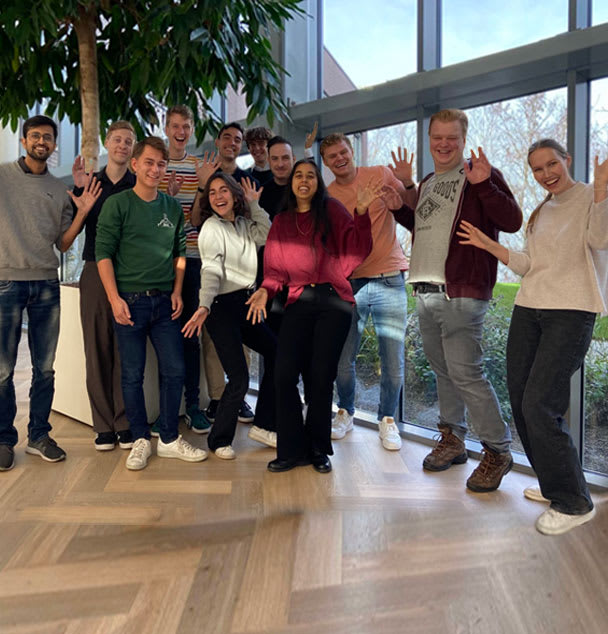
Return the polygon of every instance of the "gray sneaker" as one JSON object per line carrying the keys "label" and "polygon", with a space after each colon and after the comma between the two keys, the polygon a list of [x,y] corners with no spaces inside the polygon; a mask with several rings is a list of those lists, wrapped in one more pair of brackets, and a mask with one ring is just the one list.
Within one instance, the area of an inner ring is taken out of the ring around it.
{"label": "gray sneaker", "polygon": [[65,459],[66,455],[65,451],[59,447],[55,441],[47,435],[34,442],[30,440],[25,450],[27,454],[37,455],[50,462],[57,462]]}
{"label": "gray sneaker", "polygon": [[5,444],[0,444],[0,471],[7,471],[13,468],[14,464],[14,451],[13,447]]}

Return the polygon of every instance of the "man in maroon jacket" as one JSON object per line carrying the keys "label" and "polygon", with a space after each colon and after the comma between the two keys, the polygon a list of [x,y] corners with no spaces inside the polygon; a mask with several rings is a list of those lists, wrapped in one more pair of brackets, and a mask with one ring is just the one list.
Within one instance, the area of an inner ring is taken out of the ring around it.
{"label": "man in maroon jacket", "polygon": [[439,429],[441,436],[431,453],[424,459],[423,468],[438,472],[467,461],[464,439],[466,433],[465,410],[484,447],[482,461],[467,480],[467,488],[477,492],[494,491],[513,464],[510,451],[511,433],[503,419],[493,387],[483,374],[481,339],[483,322],[496,279],[497,260],[489,254],[460,244],[456,231],[461,220],[467,220],[496,240],[499,231],[516,232],[522,224],[522,213],[500,172],[491,166],[480,147],[466,163],[463,158],[468,122],[465,112],[450,109],[440,111],[431,117],[429,128],[430,149],[436,170],[421,182],[415,211],[407,206],[396,212],[397,220],[414,232],[409,279],[417,297],[417,310],[425,355],[436,375],[440,415]]}

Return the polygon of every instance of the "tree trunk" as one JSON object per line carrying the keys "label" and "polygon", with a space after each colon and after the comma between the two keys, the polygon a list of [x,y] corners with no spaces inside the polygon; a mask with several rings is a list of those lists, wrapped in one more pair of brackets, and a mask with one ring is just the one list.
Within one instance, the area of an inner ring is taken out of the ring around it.
{"label": "tree trunk", "polygon": [[86,7],[81,5],[79,9],[79,16],[74,25],[78,41],[79,55],[80,88],[82,123],[81,155],[85,158],[87,172],[91,169],[96,170],[98,165],[100,128],[99,111],[98,68],[96,45],[96,13],[94,7],[90,5]]}

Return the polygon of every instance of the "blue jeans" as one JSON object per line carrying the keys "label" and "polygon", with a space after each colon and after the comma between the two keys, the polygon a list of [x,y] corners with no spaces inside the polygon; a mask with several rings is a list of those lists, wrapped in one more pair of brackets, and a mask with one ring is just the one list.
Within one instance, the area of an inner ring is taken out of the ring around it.
{"label": "blue jeans", "polygon": [[134,326],[127,326],[115,323],[122,370],[122,387],[126,413],[134,439],[143,438],[151,438],[145,406],[143,385],[146,356],[146,343],[149,336],[156,353],[159,371],[159,388],[160,406],[159,431],[161,440],[165,443],[173,442],[178,436],[178,418],[185,373],[183,351],[183,345],[179,319],[171,320],[172,309],[169,294],[154,296],[148,296],[143,293],[120,293],[121,297],[127,302]]}
{"label": "blue jeans", "polygon": [[381,366],[380,399],[377,419],[381,420],[385,416],[394,417],[397,407],[404,378],[404,343],[407,315],[407,299],[402,272],[401,274],[378,278],[362,278],[351,280],[352,287],[356,303],[350,329],[340,357],[336,384],[338,393],[338,407],[346,410],[352,415],[355,410],[355,389],[356,383],[355,364],[360,345],[362,334],[370,314],[378,339]]}
{"label": "blue jeans", "polygon": [[54,372],[53,367],[59,332],[59,283],[57,279],[28,281],[0,281],[0,444],[15,445],[18,438],[17,431],[13,424],[16,414],[16,402],[13,378],[18,346],[21,336],[23,311],[27,310],[28,322],[28,338],[32,367],[32,379],[30,391],[30,415],[28,427],[28,437],[33,443],[48,434],[51,429],[48,419],[54,394]]}
{"label": "blue jeans", "polygon": [[583,514],[589,512],[593,506],[579,457],[572,441],[565,416],[570,401],[570,378],[580,366],[590,345],[596,314],[575,310],[543,310],[514,306],[507,344],[507,381],[515,424],[528,458],[537,475],[542,493],[557,511],[568,514]]}
{"label": "blue jeans", "polygon": [[440,423],[449,426],[454,434],[463,440],[466,433],[465,408],[472,425],[484,445],[496,452],[503,453],[509,450],[511,441],[510,431],[503,419],[494,389],[483,373],[483,351],[481,345],[483,322],[490,302],[473,298],[459,297],[448,300],[443,293],[419,293],[417,297],[417,311],[424,352],[437,379],[437,391],[439,403]]}

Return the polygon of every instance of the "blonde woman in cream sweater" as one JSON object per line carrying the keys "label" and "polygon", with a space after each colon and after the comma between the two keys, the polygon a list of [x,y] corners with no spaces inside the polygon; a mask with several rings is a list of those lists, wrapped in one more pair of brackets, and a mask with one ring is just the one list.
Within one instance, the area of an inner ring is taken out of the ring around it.
{"label": "blonde woman in cream sweater", "polygon": [[572,157],[553,139],[542,139],[531,146],[528,152],[528,161],[537,182],[549,193],[531,215],[526,231],[526,244],[522,251],[508,250],[467,222],[460,224],[461,243],[489,251],[521,277],[521,286],[516,296],[507,345],[507,381],[515,424],[528,458],[538,477],[540,489],[530,488],[523,493],[530,499],[550,502],[550,506],[536,521],[537,531],[549,535],[561,534],[592,519],[595,511],[577,452],[572,441],[565,415],[570,401],[570,378],[582,363],[591,341],[596,313],[608,314],[608,160],[601,163],[595,158],[594,183],[589,185],[574,181],[568,172]]}

